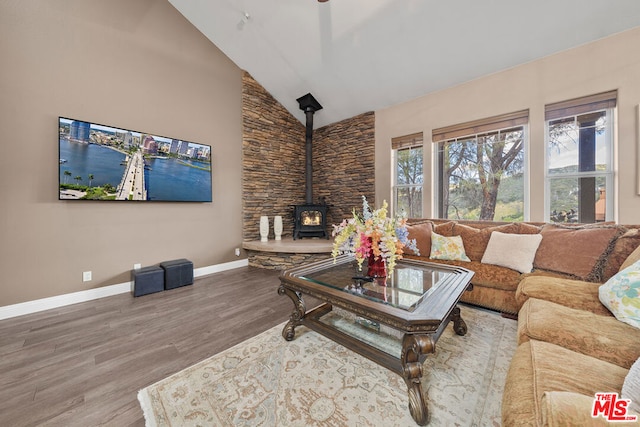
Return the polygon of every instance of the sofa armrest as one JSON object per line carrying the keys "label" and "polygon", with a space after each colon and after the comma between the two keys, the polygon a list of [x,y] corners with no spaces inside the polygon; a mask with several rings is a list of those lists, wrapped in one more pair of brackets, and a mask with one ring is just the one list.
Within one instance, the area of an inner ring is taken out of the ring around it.
{"label": "sofa armrest", "polygon": [[556,303],[567,307],[581,310],[604,316],[612,316],[611,312],[599,301],[598,290],[601,284],[577,280],[567,279],[555,277],[549,277],[542,275],[530,275],[521,280],[517,288],[515,297],[520,308],[529,298],[534,298]]}

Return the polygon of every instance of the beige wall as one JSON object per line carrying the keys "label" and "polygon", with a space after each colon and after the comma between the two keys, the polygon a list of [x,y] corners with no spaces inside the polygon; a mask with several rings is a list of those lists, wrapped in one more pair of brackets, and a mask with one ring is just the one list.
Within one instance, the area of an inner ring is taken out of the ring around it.
{"label": "beige wall", "polygon": [[[241,71],[167,2],[160,0],[42,0],[0,1],[0,122],[1,126],[0,189],[0,306],[129,281],[132,264],[150,265],[174,258],[191,258],[196,268],[237,260],[233,251],[242,242],[241,219]],[[57,123],[59,115],[213,145],[213,203],[139,203],[71,202],[58,200]],[[82,283],[82,271],[92,270],[93,281]]]}
{"label": "beige wall", "polygon": [[[544,220],[544,108],[545,104],[616,89],[618,90],[618,134],[616,152],[616,220],[622,224],[640,223],[640,196],[636,196],[636,160],[637,156],[636,121],[636,106],[640,101],[640,28],[638,28],[533,62],[416,99],[390,108],[376,111],[376,200],[391,199],[391,173],[390,148],[391,138],[423,131],[427,147],[433,129],[477,119],[525,109],[530,109],[529,145],[530,205],[530,220]],[[426,175],[424,216],[433,216],[433,178],[430,166]],[[432,165],[433,152],[425,149],[425,165]]]}

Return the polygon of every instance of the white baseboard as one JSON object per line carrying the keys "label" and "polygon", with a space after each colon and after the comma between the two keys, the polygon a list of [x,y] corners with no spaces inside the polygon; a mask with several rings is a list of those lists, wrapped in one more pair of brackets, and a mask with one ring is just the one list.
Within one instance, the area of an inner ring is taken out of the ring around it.
{"label": "white baseboard", "polygon": [[[51,297],[0,307],[0,320],[25,315],[87,301],[129,292],[133,291],[133,282],[126,282],[118,284]],[[194,278],[228,270],[248,266],[248,259],[244,259],[235,261],[204,267],[194,269]]]}
{"label": "white baseboard", "polygon": [[232,269],[244,267],[248,266],[248,259],[243,259],[235,261],[194,269],[194,277],[198,277],[220,272]]}

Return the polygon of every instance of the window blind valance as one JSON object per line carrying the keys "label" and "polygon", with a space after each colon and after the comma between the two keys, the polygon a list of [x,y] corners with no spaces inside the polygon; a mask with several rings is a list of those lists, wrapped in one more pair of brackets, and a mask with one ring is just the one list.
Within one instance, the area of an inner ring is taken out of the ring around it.
{"label": "window blind valance", "polygon": [[412,147],[423,146],[423,132],[418,132],[420,133],[416,133],[404,136],[392,138],[392,150],[404,149]]}
{"label": "window blind valance", "polygon": [[597,94],[560,102],[549,104],[545,106],[545,120],[552,120],[564,117],[580,115],[588,112],[611,108],[615,108],[617,101],[617,90]]}
{"label": "window blind valance", "polygon": [[473,135],[495,131],[502,129],[524,125],[528,123],[529,119],[529,109],[501,115],[440,128],[432,130],[432,141],[436,143],[447,140]]}

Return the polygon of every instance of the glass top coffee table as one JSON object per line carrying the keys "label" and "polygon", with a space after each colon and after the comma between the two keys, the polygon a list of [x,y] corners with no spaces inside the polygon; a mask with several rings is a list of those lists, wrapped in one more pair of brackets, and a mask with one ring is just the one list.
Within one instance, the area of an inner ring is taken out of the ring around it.
{"label": "glass top coffee table", "polygon": [[[353,257],[341,256],[335,260],[331,259],[284,271],[280,276],[281,284],[277,293],[289,296],[294,305],[294,309],[281,335],[288,341],[295,339],[295,327],[303,325],[403,376],[408,388],[409,408],[412,416],[418,425],[426,425],[429,417],[426,398],[421,387],[423,364],[426,355],[434,352],[436,343],[450,320],[457,335],[466,335],[467,328],[457,305],[464,291],[471,288],[470,281],[474,273],[467,269],[415,260],[400,259],[391,277],[371,279],[363,276],[366,271],[366,263],[360,271]],[[302,295],[308,295],[325,302],[314,309],[307,311]]]}

